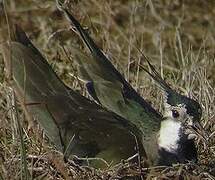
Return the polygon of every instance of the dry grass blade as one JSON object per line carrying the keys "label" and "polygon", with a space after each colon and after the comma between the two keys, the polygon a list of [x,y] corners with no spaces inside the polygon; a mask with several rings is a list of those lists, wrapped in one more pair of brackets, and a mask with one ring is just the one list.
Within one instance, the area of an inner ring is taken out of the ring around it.
{"label": "dry grass blade", "polygon": [[[74,161],[63,162],[61,158],[50,157],[50,152],[54,157],[53,149],[40,127],[36,123],[28,132],[29,123],[22,119],[23,112],[18,101],[16,109],[17,117],[26,133],[22,135],[25,147],[26,157],[22,156],[19,150],[20,146],[14,141],[15,136],[13,127],[19,127],[11,123],[12,118],[6,102],[9,91],[5,86],[6,80],[3,72],[4,66],[1,53],[0,54],[0,179],[21,179],[21,168],[22,158],[26,160],[27,169],[33,179],[73,179],[84,180],[91,179],[95,180],[124,179],[138,179],[141,175],[145,179],[206,179],[211,180],[215,179],[215,110],[214,106],[215,102],[215,67],[214,50],[215,46],[214,35],[214,1],[175,1],[171,3],[167,0],[154,2],[155,1],[99,1],[95,0],[83,1],[69,1],[58,0],[59,7],[68,6],[81,21],[92,29],[90,35],[94,37],[107,56],[111,57],[119,70],[126,74],[129,67],[129,79],[139,92],[158,109],[161,107],[161,95],[140,66],[145,58],[141,56],[141,51],[150,58],[150,63],[156,66],[157,73],[161,60],[163,76],[172,85],[173,89],[179,89],[186,93],[190,89],[192,95],[201,102],[204,111],[202,122],[204,129],[210,138],[206,142],[199,136],[197,141],[199,160],[198,164],[181,164],[170,167],[162,167],[142,168],[138,165],[133,166],[127,162],[123,162],[114,167],[101,170],[77,165]],[[35,43],[46,55],[55,70],[68,86],[75,87],[79,92],[86,94],[82,84],[77,82],[77,78],[69,76],[69,73],[76,74],[76,69],[70,66],[73,59],[72,55],[68,54],[56,43],[51,44],[47,37],[56,32],[62,36],[60,42],[68,51],[73,46],[84,49],[79,40],[73,33],[69,34],[71,38],[63,31],[57,29],[64,29],[68,27],[67,23],[57,10],[54,1],[33,0],[4,1],[6,2],[8,15],[24,28]],[[152,77],[156,75],[152,67],[150,72]],[[4,30],[9,30],[8,22]],[[3,38],[8,38],[8,31]],[[0,20],[9,21],[4,18]],[[71,60],[68,62],[68,55]],[[1,25],[0,32],[3,29]],[[139,68],[138,73],[135,71]]]}

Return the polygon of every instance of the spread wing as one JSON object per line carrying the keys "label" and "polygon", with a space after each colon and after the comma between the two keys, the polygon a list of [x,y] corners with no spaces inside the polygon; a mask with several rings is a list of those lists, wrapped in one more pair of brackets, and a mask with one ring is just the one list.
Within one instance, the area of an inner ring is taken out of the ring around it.
{"label": "spread wing", "polygon": [[87,88],[90,95],[99,103],[106,107],[110,110],[127,119],[138,126],[143,134],[146,152],[151,155],[151,149],[156,149],[155,147],[151,148],[149,144],[156,146],[156,142],[151,140],[154,140],[156,135],[159,130],[160,126],[160,122],[162,118],[160,114],[148,103],[140,96],[124,78],[115,68],[94,42],[87,32],[82,28],[80,24],[68,10],[64,8],[62,4],[57,0],[57,6],[64,14],[67,19],[79,35],[89,50],[91,54],[91,56],[85,54],[74,48],[72,52],[78,65],[80,77],[87,82]]}
{"label": "spread wing", "polygon": [[[144,156],[144,152],[142,142],[142,136],[138,128],[127,120],[103,108],[99,105],[91,101],[65,86],[65,85],[58,77],[41,54],[30,41],[26,35],[20,28],[16,27],[13,39],[9,42],[2,45],[4,59],[7,75],[12,75],[13,82],[11,84],[14,89],[17,96],[27,116],[37,120],[44,129],[46,134],[58,149],[67,157],[72,154],[81,157],[97,157],[102,158],[109,162],[113,161],[115,163],[132,156],[138,152]],[[94,163],[95,167],[101,164]]]}

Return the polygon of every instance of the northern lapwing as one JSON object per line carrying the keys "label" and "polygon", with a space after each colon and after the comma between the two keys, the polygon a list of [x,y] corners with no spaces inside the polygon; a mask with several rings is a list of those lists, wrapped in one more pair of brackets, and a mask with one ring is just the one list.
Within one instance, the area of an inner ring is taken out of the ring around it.
{"label": "northern lapwing", "polygon": [[86,86],[89,93],[97,102],[103,106],[128,120],[138,128],[142,134],[144,147],[149,161],[153,164],[166,165],[170,165],[174,163],[184,163],[190,161],[197,162],[197,149],[194,142],[194,137],[190,130],[190,127],[197,128],[193,126],[197,126],[200,127],[200,119],[202,114],[202,110],[198,102],[188,97],[181,95],[174,90],[164,81],[151,64],[147,58],[145,58],[149,65],[151,72],[143,68],[163,89],[165,97],[165,112],[163,116],[158,112],[138,94],[119,72],[115,68],[89,35],[71,13],[65,8],[64,8],[62,3],[57,0],[57,6],[60,11],[62,11],[72,27],[78,34],[91,53],[91,56],[83,53],[75,48],[71,48],[74,58],[78,65],[79,73],[80,78],[86,82]]}

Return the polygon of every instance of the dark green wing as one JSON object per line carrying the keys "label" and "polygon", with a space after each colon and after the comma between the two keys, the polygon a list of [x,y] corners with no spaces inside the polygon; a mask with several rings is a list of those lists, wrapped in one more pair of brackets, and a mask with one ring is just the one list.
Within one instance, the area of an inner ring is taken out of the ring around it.
{"label": "dark green wing", "polygon": [[[92,57],[88,56],[73,48],[73,54],[78,64],[80,77],[86,81],[87,81],[87,87],[88,91],[94,99],[110,110],[127,119],[140,128],[145,140],[144,140],[146,152],[150,155],[154,153],[151,153],[152,149],[156,149],[156,135],[159,130],[162,117],[157,111],[138,94],[124,78],[115,68],[107,58],[97,46],[92,39],[88,34],[81,26],[79,22],[57,1],[58,8],[63,11],[66,17],[71,24],[75,29],[92,54]],[[152,157],[153,160],[156,157]]]}
{"label": "dark green wing", "polygon": [[122,159],[129,158],[138,152],[144,156],[144,152],[142,144],[142,137],[138,128],[125,119],[113,113],[106,110],[99,105],[89,100],[65,86],[63,82],[59,79],[47,62],[40,53],[29,40],[25,34],[20,28],[16,27],[15,36],[10,43],[4,43],[2,47],[7,74],[12,73],[13,82],[12,85],[20,102],[27,116],[32,118],[38,121],[44,129],[46,134],[59,150],[65,154],[65,156],[74,155],[81,157],[93,157],[102,158],[109,162],[117,163]]}

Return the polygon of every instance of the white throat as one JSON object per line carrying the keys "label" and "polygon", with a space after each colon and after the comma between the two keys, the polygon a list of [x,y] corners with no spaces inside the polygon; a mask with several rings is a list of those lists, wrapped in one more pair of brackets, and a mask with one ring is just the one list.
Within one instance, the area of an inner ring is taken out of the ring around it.
{"label": "white throat", "polygon": [[172,119],[166,119],[161,122],[161,127],[159,132],[158,143],[159,147],[163,148],[167,151],[169,152],[173,152],[177,150],[178,148],[178,142],[180,138],[180,134],[181,122],[178,122]]}

